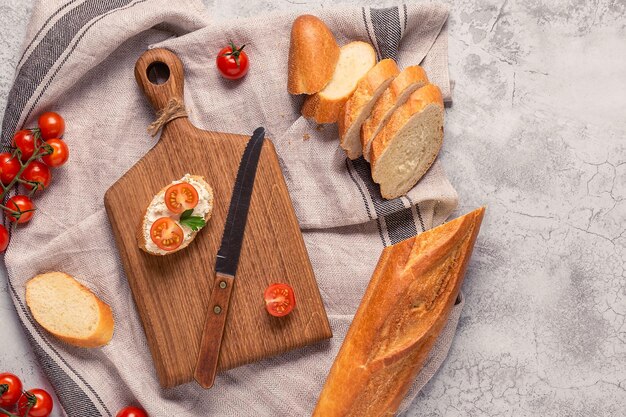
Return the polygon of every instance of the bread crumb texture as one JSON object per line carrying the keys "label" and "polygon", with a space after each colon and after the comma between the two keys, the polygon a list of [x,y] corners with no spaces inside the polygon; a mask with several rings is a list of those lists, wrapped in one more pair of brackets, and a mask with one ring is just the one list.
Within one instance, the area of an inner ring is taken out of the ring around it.
{"label": "bread crumb texture", "polygon": [[112,336],[113,330],[113,318],[109,307],[98,299],[92,292],[69,275],[61,272],[52,272],[36,276],[26,284],[26,300],[33,316],[37,322],[49,332],[71,344],[87,347],[99,346],[108,343]]}

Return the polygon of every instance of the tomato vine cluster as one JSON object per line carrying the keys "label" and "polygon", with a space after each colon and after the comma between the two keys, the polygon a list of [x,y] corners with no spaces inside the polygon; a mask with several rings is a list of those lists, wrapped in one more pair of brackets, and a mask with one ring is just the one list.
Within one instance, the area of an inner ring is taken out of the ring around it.
{"label": "tomato vine cluster", "polygon": [[[53,407],[53,402],[52,398],[48,392],[42,389],[37,388],[23,391],[23,385],[20,379],[16,375],[9,373],[0,373],[0,417],[46,417],[51,414]],[[12,411],[6,410],[11,409]]]}
{"label": "tomato vine cluster", "polygon": [[[65,121],[59,114],[52,112],[46,112],[40,115],[37,128],[19,130],[14,136],[12,144],[12,152],[0,152],[0,184],[1,188],[0,207],[8,220],[16,224],[27,223],[33,217],[35,208],[32,198],[36,192],[43,190],[49,186],[52,177],[50,168],[57,168],[66,163],[69,157],[69,149],[62,137],[65,130]],[[9,234],[4,225],[0,225],[0,251],[5,251],[9,241]],[[12,190],[17,187],[19,192],[7,199]]]}
{"label": "tomato vine cluster", "polygon": [[[53,400],[51,396],[47,391],[37,388],[24,391],[22,382],[19,377],[11,373],[0,373],[0,417],[48,417],[51,413],[53,409]],[[118,411],[115,417],[149,417],[145,410],[139,407],[131,406],[127,406]]]}

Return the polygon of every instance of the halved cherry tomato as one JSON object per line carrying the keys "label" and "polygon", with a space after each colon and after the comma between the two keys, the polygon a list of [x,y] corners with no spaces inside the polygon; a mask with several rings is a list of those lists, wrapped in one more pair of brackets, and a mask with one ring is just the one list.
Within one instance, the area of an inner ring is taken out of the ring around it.
{"label": "halved cherry tomato", "polygon": [[49,185],[52,177],[50,170],[47,165],[39,161],[31,161],[22,173],[21,178],[27,181],[38,183],[36,186],[29,184],[23,184],[27,189],[31,190],[35,188],[39,191],[46,189]]}
{"label": "halved cherry tomato", "polygon": [[69,149],[66,143],[62,139],[54,138],[44,142],[52,148],[52,153],[44,156],[40,159],[48,166],[54,168],[59,167],[66,163],[69,157]]}
{"label": "halved cherry tomato", "polygon": [[[7,408],[12,406],[18,401],[22,394],[22,390],[23,388],[21,380],[16,375],[9,373],[0,373],[0,407]],[[7,244],[8,242],[8,232],[7,234]],[[6,230],[3,226],[4,231],[6,232]]]}
{"label": "halved cherry tomato", "polygon": [[161,217],[155,221],[150,230],[150,235],[153,242],[161,249],[167,251],[171,251],[177,249],[182,244],[184,237],[184,233],[182,229],[175,221],[168,217]]}
{"label": "halved cherry tomato", "polygon": [[45,112],[39,116],[38,123],[39,128],[41,133],[41,137],[45,140],[56,138],[60,138],[64,134],[65,124],[64,119],[58,114],[54,112]]}
{"label": "halved cherry tomato", "polygon": [[24,195],[17,195],[10,198],[5,205],[9,209],[16,211],[21,212],[21,214],[13,214],[5,209],[5,214],[10,221],[17,221],[18,224],[26,223],[31,219],[34,214],[35,207],[31,199]]}
{"label": "halved cherry tomato", "polygon": [[18,159],[12,156],[12,153],[4,152],[0,154],[0,179],[4,185],[9,185],[18,173],[21,167]]}
{"label": "halved cherry tomato", "polygon": [[[9,235],[8,231],[4,225],[0,225],[0,252],[4,252],[8,246],[9,242]],[[2,397],[0,394],[0,406],[2,406]],[[0,381],[0,385],[2,384],[1,379]],[[0,373],[0,378],[1,378],[2,373],[1,375]],[[1,387],[0,391],[2,391]]]}
{"label": "halved cherry tomato", "polygon": [[117,413],[116,417],[148,417],[148,414],[142,408],[130,406],[122,409]]}
{"label": "halved cherry tomato", "polygon": [[198,204],[198,199],[199,199],[197,191],[194,186],[186,182],[182,182],[171,186],[165,191],[165,202],[169,210],[176,214],[180,214],[187,210],[192,209]]}
{"label": "halved cherry tomato", "polygon": [[35,148],[35,136],[32,130],[28,129],[18,131],[14,136],[13,141],[13,146],[19,149],[21,153],[21,161],[26,162],[33,155]]}
{"label": "halved cherry tomato", "polygon": [[[29,417],[45,417],[49,416],[53,408],[53,401],[51,396],[44,389],[31,389],[23,394],[20,398],[18,404],[18,411],[20,416]],[[32,406],[26,415],[26,411],[32,403]]]}
{"label": "halved cherry tomato", "polygon": [[265,290],[264,295],[265,303],[267,311],[273,316],[278,317],[282,317],[287,315],[294,309],[296,302],[293,289],[288,284],[280,283],[276,283],[271,285]]}

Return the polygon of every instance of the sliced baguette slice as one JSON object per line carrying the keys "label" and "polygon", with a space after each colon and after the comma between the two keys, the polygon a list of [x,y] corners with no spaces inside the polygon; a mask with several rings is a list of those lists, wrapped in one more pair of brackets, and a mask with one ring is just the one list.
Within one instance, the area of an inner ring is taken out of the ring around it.
{"label": "sliced baguette slice", "polygon": [[371,145],[372,141],[389,118],[398,107],[405,103],[409,96],[415,91],[428,83],[428,79],[424,70],[419,66],[411,66],[404,69],[392,82],[375,104],[370,114],[361,127],[361,139],[362,151],[365,159],[369,162]]}
{"label": "sliced baguette slice", "polygon": [[310,15],[301,15],[295,19],[292,25],[288,67],[288,91],[292,94],[313,94],[319,92],[328,84],[332,77],[339,58],[340,49],[330,29],[317,17]]}
{"label": "sliced baguette slice", "polygon": [[111,340],[114,329],[114,320],[110,307],[95,296],[92,292],[69,275],[61,272],[51,272],[35,276],[26,283],[26,301],[36,321],[49,332],[58,338],[72,345],[80,347],[97,347],[105,345]]}
{"label": "sliced baguette slice", "polygon": [[[175,253],[187,247],[194,239],[198,232],[192,230],[187,226],[180,224],[179,219],[180,215],[170,212],[167,207],[164,200],[165,192],[171,185],[183,182],[189,183],[198,191],[199,201],[192,214],[194,216],[200,216],[204,218],[206,223],[210,219],[212,212],[214,200],[214,195],[212,187],[208,184],[202,176],[186,174],[184,177],[162,188],[155,196],[148,206],[146,212],[138,229],[137,234],[138,244],[139,248],[148,253],[154,255],[162,256]],[[159,248],[152,240],[150,236],[150,231],[153,223],[160,217],[171,217],[183,229],[184,235],[184,239],[181,245],[173,251],[165,251]]]}
{"label": "sliced baguette slice", "polygon": [[355,91],[347,101],[340,113],[338,120],[338,124],[341,147],[345,150],[348,158],[355,159],[362,155],[362,148],[360,136],[361,125],[369,115],[377,100],[393,80],[400,72],[398,67],[393,59],[385,59],[380,61],[372,68],[367,73],[359,82]]}
{"label": "sliced baguette slice", "polygon": [[337,122],[341,109],[355,90],[358,83],[376,63],[376,55],[372,46],[366,42],[355,41],[341,47],[339,59],[331,80],[323,90],[306,98],[301,111],[304,117],[313,119],[318,123],[332,123]]}
{"label": "sliced baguette slice", "polygon": [[395,198],[406,194],[428,170],[434,161],[442,145],[443,139],[443,101],[441,93],[437,86],[429,84],[414,92],[404,104],[396,110],[382,129],[372,142],[371,157],[372,178],[380,187],[382,196],[387,199]]}

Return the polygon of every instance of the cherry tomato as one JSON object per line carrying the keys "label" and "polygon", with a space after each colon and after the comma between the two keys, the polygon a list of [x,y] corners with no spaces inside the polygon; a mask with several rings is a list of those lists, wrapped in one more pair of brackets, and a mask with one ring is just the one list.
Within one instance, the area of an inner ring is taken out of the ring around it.
{"label": "cherry tomato", "polygon": [[247,74],[249,67],[248,55],[243,51],[244,45],[240,48],[237,48],[231,41],[230,45],[220,50],[217,56],[216,61],[217,66],[222,76],[228,79],[239,79]]}
{"label": "cherry tomato", "polygon": [[296,302],[293,289],[288,284],[280,283],[276,283],[271,285],[265,290],[264,295],[265,303],[267,311],[273,316],[278,317],[282,317],[287,315],[292,311],[296,304]]}
{"label": "cherry tomato", "polygon": [[44,156],[41,159],[47,166],[55,168],[64,165],[67,161],[69,157],[69,149],[66,143],[62,139],[54,138],[44,142],[52,148],[52,153]]}
{"label": "cherry tomato", "polygon": [[122,409],[117,413],[116,417],[148,417],[148,415],[146,411],[139,407],[134,407],[130,406]]}
{"label": "cherry tomato", "polygon": [[[19,399],[21,397],[23,388],[21,380],[15,375],[10,373],[0,373],[0,407],[4,408],[13,406]],[[7,235],[6,238],[8,244],[8,234],[3,226],[2,228]]]}
{"label": "cherry tomato", "polygon": [[165,202],[169,210],[174,213],[180,214],[187,210],[192,209],[198,204],[198,199],[199,199],[197,191],[194,186],[185,182],[184,182],[170,186],[165,193]]}
{"label": "cherry tomato", "polygon": [[41,137],[45,140],[55,138],[59,138],[63,135],[65,127],[65,123],[63,118],[58,114],[54,112],[46,112],[41,114],[38,120],[38,125],[41,132]]}
{"label": "cherry tomato", "polygon": [[161,249],[167,251],[171,251],[176,249],[182,244],[184,237],[184,233],[182,229],[175,221],[168,217],[161,217],[155,221],[150,230],[150,235],[153,242]]}
{"label": "cherry tomato", "polygon": [[[18,411],[20,416],[29,417],[45,417],[49,416],[53,408],[53,401],[51,396],[44,389],[31,389],[21,396],[18,403]],[[25,413],[31,403],[33,405],[26,416]]]}
{"label": "cherry tomato", "polygon": [[19,130],[14,136],[13,141],[13,146],[17,148],[21,151],[21,161],[26,162],[32,156],[35,150],[35,136],[31,129]]}
{"label": "cherry tomato", "polygon": [[10,221],[17,221],[18,224],[22,224],[28,222],[33,216],[35,207],[32,201],[27,196],[23,195],[17,195],[10,198],[5,205],[9,209],[20,212],[22,213],[18,215],[14,215],[8,211],[5,210],[5,214]]}
{"label": "cherry tomato", "polygon": [[[9,234],[7,228],[2,225],[0,225],[0,252],[4,252],[8,246],[9,242]],[[0,407],[2,404],[1,398],[0,397]],[[1,387],[0,390],[1,392]]]}
{"label": "cherry tomato", "polygon": [[40,191],[46,189],[49,185],[52,178],[50,170],[47,165],[39,161],[32,161],[24,170],[21,176],[23,180],[39,183],[34,186],[30,184],[23,184],[27,189],[31,190],[35,188]]}
{"label": "cherry tomato", "polygon": [[4,185],[9,185],[18,173],[21,167],[18,159],[12,156],[12,153],[4,152],[0,154],[0,179]]}

